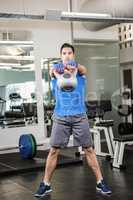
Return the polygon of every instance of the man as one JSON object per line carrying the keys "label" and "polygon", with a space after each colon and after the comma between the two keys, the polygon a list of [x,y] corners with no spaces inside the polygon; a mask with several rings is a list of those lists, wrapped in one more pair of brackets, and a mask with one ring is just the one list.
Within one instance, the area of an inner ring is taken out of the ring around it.
{"label": "man", "polygon": [[[90,166],[96,178],[96,189],[101,192],[107,194],[111,194],[111,190],[107,187],[103,179],[99,165],[93,148],[93,144],[91,134],[89,130],[89,125],[88,120],[86,115],[85,100],[85,90],[86,74],[87,72],[85,67],[76,63],[74,60],[75,58],[75,52],[74,48],[71,44],[65,43],[61,46],[60,53],[62,62],[54,65],[50,71],[50,75],[52,78],[52,90],[55,97],[56,103],[54,111],[53,120],[53,124],[50,143],[51,147],[47,159],[46,163],[45,172],[42,182],[41,182],[38,190],[35,195],[37,197],[42,197],[51,192],[52,191],[50,183],[54,171],[56,167],[57,161],[58,156],[62,147],[66,147],[69,141],[70,135],[73,134],[74,140],[74,146],[82,146],[83,150],[84,150],[88,165]],[[61,74],[66,72],[71,73],[75,69],[77,69],[77,76],[76,74],[77,81],[77,85],[72,92],[63,91],[58,87],[57,82],[57,74]]]}

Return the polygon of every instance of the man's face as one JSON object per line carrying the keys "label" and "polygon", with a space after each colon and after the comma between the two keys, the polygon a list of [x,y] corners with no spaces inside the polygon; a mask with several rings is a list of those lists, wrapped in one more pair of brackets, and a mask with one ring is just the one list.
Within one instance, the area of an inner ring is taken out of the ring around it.
{"label": "man's face", "polygon": [[75,56],[71,48],[65,47],[67,48],[63,48],[61,54],[61,58],[64,64],[65,63],[66,63],[71,60],[74,60]]}

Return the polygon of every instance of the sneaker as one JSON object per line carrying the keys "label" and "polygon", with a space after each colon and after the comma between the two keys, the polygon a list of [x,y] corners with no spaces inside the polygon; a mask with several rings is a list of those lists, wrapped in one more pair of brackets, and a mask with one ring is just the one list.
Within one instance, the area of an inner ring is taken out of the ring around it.
{"label": "sneaker", "polygon": [[111,194],[112,192],[108,187],[103,180],[101,182],[97,184],[96,189],[98,191],[99,191],[104,194]]}
{"label": "sneaker", "polygon": [[41,182],[38,190],[37,191],[34,195],[34,196],[40,198],[38,197],[42,197],[51,192],[52,192],[52,190],[51,186],[43,184],[45,183],[43,182]]}

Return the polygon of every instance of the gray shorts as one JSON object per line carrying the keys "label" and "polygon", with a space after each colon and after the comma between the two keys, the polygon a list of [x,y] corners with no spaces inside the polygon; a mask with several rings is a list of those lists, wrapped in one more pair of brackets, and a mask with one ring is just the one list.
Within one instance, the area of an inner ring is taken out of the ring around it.
{"label": "gray shorts", "polygon": [[85,148],[86,147],[92,147],[93,145],[93,143],[91,133],[89,130],[89,124],[88,119],[86,114],[76,114],[78,115],[71,116],[67,116],[61,117],[53,115],[53,123],[51,135],[50,141],[50,145],[53,147],[61,147],[59,148],[65,147],[68,145],[69,139],[72,134],[73,134],[74,142],[73,146],[81,146]]}

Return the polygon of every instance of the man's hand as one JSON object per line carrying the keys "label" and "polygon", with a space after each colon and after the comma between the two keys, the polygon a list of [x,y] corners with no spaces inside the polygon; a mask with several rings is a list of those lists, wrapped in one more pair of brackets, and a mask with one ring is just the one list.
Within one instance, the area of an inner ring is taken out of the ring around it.
{"label": "man's hand", "polygon": [[87,75],[87,69],[83,66],[78,64],[78,72],[82,75]]}
{"label": "man's hand", "polygon": [[71,66],[71,68],[76,68],[78,65],[76,61],[72,60],[71,60],[69,61],[68,61],[67,65]]}
{"label": "man's hand", "polygon": [[57,63],[53,64],[53,66],[51,68],[49,73],[51,77],[56,77],[57,74],[61,74],[64,73],[64,67],[63,63]]}
{"label": "man's hand", "polygon": [[56,72],[60,74],[64,73],[64,67],[63,63],[57,63],[53,64],[53,67]]}
{"label": "man's hand", "polygon": [[77,63],[76,61],[72,60],[70,62],[69,60],[67,67],[66,68],[71,72],[72,72],[76,69],[74,68],[77,68],[79,73],[82,75],[86,75],[87,73],[87,71],[85,67]]}
{"label": "man's hand", "polygon": [[78,62],[72,61],[68,61],[68,62],[64,67],[63,63],[58,63],[53,65],[53,66],[50,70],[50,75],[51,77],[55,77],[58,75],[56,74],[61,74],[65,72],[73,73],[76,68],[77,68],[79,73],[82,75],[86,75],[87,73],[87,71],[85,67],[79,64],[76,63]]}
{"label": "man's hand", "polygon": [[73,73],[77,67],[78,65],[76,64],[78,63],[73,60],[70,61],[67,61],[69,62],[65,65],[64,72],[68,72],[67,71],[71,73]]}

